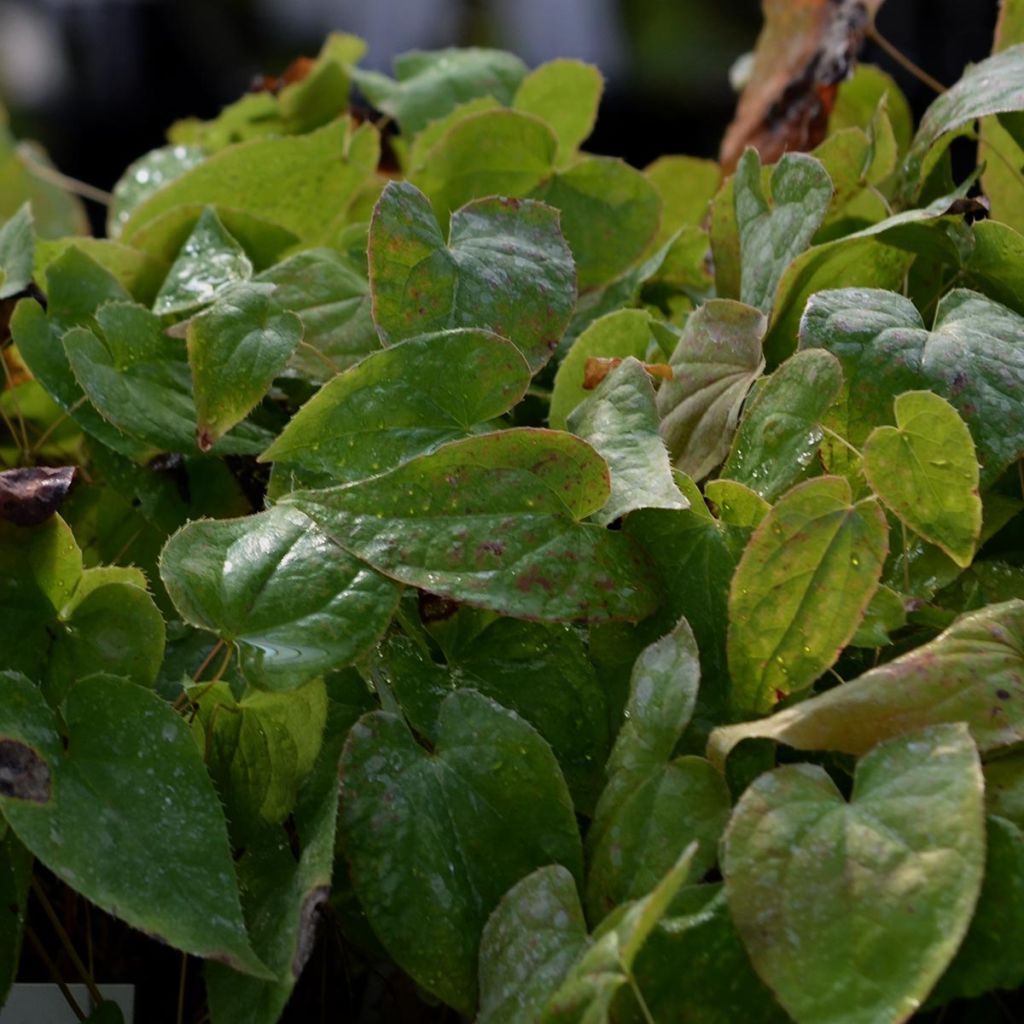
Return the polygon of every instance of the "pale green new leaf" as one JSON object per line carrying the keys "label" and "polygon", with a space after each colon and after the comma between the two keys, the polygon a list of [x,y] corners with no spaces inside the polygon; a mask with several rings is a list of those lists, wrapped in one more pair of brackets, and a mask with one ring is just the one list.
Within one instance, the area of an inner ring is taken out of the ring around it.
{"label": "pale green new leaf", "polygon": [[8,298],[22,291],[31,282],[33,274],[34,244],[33,221],[30,203],[25,202],[16,213],[0,226],[0,300]]}
{"label": "pale green new leaf", "polygon": [[548,123],[554,131],[558,141],[555,163],[560,167],[568,163],[593,129],[604,84],[600,71],[592,65],[577,60],[561,59],[543,64],[525,77],[516,92],[512,105],[516,109],[540,118]]}
{"label": "pale green new leaf", "polygon": [[883,502],[918,535],[941,548],[962,567],[970,565],[982,528],[982,503],[978,494],[979,468],[969,429],[946,400],[930,391],[916,391],[899,394],[893,403],[897,427],[883,426],[875,428],[863,444],[864,474]]}
{"label": "pale green new leaf", "polygon": [[766,713],[782,697],[809,687],[834,662],[853,635],[878,585],[888,548],[888,529],[883,511],[874,497],[853,504],[849,481],[840,477],[821,477],[796,486],[775,505],[752,536],[733,577],[729,599],[728,659],[732,680],[731,703],[735,711],[745,715]]}

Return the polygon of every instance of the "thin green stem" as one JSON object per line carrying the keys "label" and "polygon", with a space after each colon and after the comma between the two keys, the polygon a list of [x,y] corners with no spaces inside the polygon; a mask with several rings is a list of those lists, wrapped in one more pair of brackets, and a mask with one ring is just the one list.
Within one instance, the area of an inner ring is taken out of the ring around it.
{"label": "thin green stem", "polygon": [[647,1024],[657,1024],[631,971],[625,970],[624,965],[622,965],[632,992],[646,1023]]}
{"label": "thin green stem", "polygon": [[72,177],[64,174],[51,167],[38,162],[22,153],[23,164],[30,175],[70,193],[92,201],[108,208],[113,202],[113,194]]}
{"label": "thin green stem", "polygon": [[176,1024],[183,1024],[184,1018],[185,994],[188,959],[188,955],[183,952],[181,956],[181,965],[179,979],[176,1020]]}

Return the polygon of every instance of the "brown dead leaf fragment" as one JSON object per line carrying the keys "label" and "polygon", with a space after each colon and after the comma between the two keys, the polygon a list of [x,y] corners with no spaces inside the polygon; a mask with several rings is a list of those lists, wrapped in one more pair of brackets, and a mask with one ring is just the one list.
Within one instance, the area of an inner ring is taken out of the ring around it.
{"label": "brown dead leaf fragment", "polygon": [[[614,357],[589,357],[584,366],[584,376],[582,386],[584,390],[591,390],[596,389],[609,373],[621,364],[623,359]],[[643,363],[642,366],[649,376],[656,379],[665,380],[673,380],[673,370],[671,366],[662,363],[652,364]]]}
{"label": "brown dead leaf fragment", "polygon": [[32,526],[43,522],[57,511],[67,494],[75,475],[75,467],[36,467],[14,469],[0,473],[0,518],[19,526]]}
{"label": "brown dead leaf fragment", "polygon": [[756,46],[752,75],[739,101],[736,115],[723,140],[719,158],[725,172],[731,173],[748,145],[757,149],[764,164],[775,163],[786,151],[808,151],[823,141],[839,84],[851,73],[866,34],[884,0],[763,0],[765,24]]}

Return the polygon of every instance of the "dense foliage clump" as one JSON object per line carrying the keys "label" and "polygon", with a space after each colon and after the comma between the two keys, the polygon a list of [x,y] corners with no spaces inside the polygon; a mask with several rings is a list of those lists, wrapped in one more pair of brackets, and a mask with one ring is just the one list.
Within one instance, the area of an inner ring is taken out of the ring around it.
{"label": "dense foliage clump", "polygon": [[[934,102],[915,134],[906,102],[887,75],[866,65],[840,86],[822,144],[767,166],[748,148],[726,180],[712,162],[667,155],[643,171],[584,151],[603,87],[594,67],[562,60],[529,71],[512,55],[478,49],[406,54],[390,78],[358,69],[360,42],[334,35],[303,72],[244,97],[212,121],[174,124],[167,145],[133,163],[114,191],[106,239],[83,237],[76,202],[31,172],[41,158],[0,136],[8,218],[0,230],[0,323],[4,324],[0,517],[0,993],[16,978],[30,886],[42,901],[60,885],[131,926],[201,960],[212,1024],[273,1024],[317,948],[330,995],[442,1019],[445,1005],[484,1024],[574,1021],[886,1023],[1024,983],[1024,478],[1024,134],[1023,19],[1010,4],[997,51]],[[978,138],[978,170],[954,182],[950,146]],[[352,83],[380,117],[350,114]]]}

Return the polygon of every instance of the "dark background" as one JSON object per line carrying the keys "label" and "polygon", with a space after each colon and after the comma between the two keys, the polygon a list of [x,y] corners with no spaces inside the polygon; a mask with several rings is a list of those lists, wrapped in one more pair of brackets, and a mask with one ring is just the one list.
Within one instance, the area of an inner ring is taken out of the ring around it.
{"label": "dark background", "polygon": [[[163,142],[163,130],[176,118],[191,115],[210,117],[244,90],[256,72],[277,72],[299,53],[314,55],[331,27],[364,35],[370,42],[369,64],[386,71],[395,51],[460,44],[494,45],[519,52],[531,65],[558,55],[580,57],[600,64],[608,80],[597,131],[587,147],[595,152],[620,155],[639,167],[665,152],[713,156],[736,101],[727,81],[731,62],[753,46],[761,23],[758,0],[0,0],[0,96],[9,108],[16,133],[42,140],[62,171],[108,189],[132,159]],[[998,0],[887,0],[878,17],[878,30],[941,82],[953,83],[967,62],[981,59],[990,49]],[[869,43],[863,57],[895,73],[919,115],[933,96]]]}

